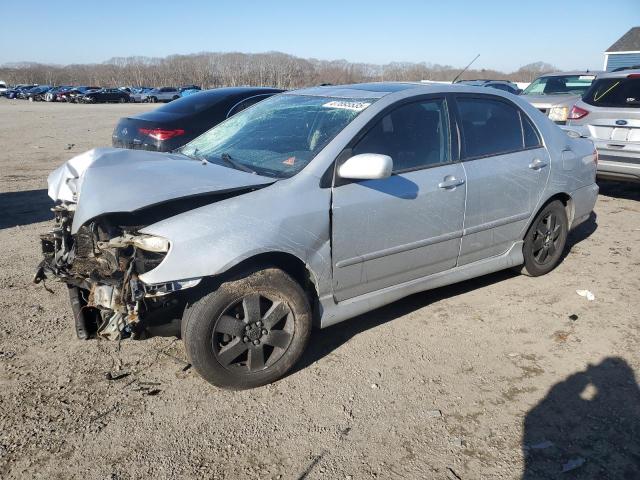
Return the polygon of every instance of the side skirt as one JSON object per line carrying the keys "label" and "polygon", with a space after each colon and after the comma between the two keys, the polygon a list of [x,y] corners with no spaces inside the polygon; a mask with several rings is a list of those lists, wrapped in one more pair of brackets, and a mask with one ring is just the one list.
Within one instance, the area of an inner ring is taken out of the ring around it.
{"label": "side skirt", "polygon": [[508,251],[501,255],[481,260],[445,271],[365,294],[336,303],[331,294],[320,298],[320,327],[324,328],[388,304],[412,294],[456,283],[523,264],[524,260],[522,251],[523,241],[519,241],[514,243]]}

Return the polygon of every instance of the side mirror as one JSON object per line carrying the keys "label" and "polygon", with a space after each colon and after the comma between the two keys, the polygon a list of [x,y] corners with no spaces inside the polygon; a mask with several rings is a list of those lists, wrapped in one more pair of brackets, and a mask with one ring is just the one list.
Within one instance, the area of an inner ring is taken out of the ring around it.
{"label": "side mirror", "polygon": [[361,180],[382,179],[390,177],[393,169],[393,162],[391,157],[386,155],[370,153],[364,153],[352,157],[345,161],[338,169],[338,174],[341,178],[357,180]]}

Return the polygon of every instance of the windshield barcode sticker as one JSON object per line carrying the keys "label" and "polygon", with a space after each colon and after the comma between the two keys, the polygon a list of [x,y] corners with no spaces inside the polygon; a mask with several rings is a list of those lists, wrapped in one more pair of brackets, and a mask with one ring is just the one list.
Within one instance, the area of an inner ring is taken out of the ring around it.
{"label": "windshield barcode sticker", "polygon": [[361,111],[368,107],[372,103],[363,102],[341,101],[332,101],[322,105],[323,107],[330,108],[334,108],[350,110],[355,111]]}

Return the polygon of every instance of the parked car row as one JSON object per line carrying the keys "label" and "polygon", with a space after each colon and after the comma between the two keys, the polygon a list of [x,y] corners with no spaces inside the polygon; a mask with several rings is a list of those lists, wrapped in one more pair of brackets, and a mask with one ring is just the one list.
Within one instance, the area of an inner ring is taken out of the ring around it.
{"label": "parked car row", "polygon": [[0,86],[0,95],[10,99],[25,99],[31,101],[64,102],[73,103],[104,103],[115,102],[119,103],[138,102],[148,102],[152,103],[173,101],[179,98],[184,94],[188,95],[200,91],[200,87],[193,85],[189,85],[178,88],[170,87],[155,88],[147,87],[133,87],[105,88],[93,86],[58,86],[27,84],[17,85],[11,88]]}

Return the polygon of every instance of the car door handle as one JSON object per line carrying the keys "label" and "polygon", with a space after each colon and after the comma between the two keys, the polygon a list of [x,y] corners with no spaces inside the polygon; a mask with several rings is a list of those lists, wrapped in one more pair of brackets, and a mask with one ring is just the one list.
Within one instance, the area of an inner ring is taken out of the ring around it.
{"label": "car door handle", "polygon": [[446,190],[455,188],[455,187],[463,185],[466,182],[462,179],[458,179],[455,177],[450,175],[445,177],[443,181],[438,184],[439,189],[444,189]]}
{"label": "car door handle", "polygon": [[544,167],[547,166],[547,163],[539,159],[535,159],[532,163],[530,163],[528,167],[533,170],[539,170]]}

